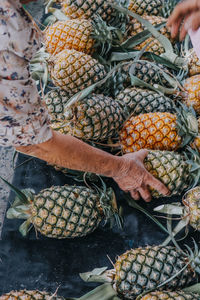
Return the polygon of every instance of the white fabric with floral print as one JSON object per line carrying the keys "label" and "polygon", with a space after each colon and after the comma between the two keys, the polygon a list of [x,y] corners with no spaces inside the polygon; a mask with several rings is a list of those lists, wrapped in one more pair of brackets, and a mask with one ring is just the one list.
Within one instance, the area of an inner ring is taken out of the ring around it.
{"label": "white fabric with floral print", "polygon": [[7,146],[23,146],[45,142],[53,136],[49,124],[49,117],[46,109],[39,96],[35,82],[30,76],[29,69],[29,62],[41,46],[41,34],[36,25],[26,13],[18,0],[0,0],[0,145]]}

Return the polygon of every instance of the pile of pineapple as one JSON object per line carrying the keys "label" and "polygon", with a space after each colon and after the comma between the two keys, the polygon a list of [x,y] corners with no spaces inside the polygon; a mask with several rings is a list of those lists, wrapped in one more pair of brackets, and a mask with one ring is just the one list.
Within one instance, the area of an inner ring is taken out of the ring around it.
{"label": "pile of pineapple", "polygon": [[[200,184],[200,118],[198,119],[200,112],[200,63],[193,50],[172,40],[166,25],[166,20],[175,4],[172,0],[165,2],[161,0],[108,0],[61,0],[56,1],[49,0],[46,4],[46,11],[51,13],[46,20],[47,25],[44,31],[44,48],[32,62],[33,78],[44,80],[43,90],[45,103],[51,117],[51,128],[65,134],[70,134],[96,147],[104,145],[112,151],[122,154],[137,151],[144,148],[150,150],[144,162],[147,170],[166,185],[173,195],[181,195],[185,191]],[[109,282],[116,293],[110,294],[106,292],[95,298],[88,295],[88,299],[104,300],[130,299],[153,300],[200,299],[200,287],[183,290],[200,279],[200,253],[195,243],[194,253],[189,247],[187,253],[178,248],[176,242],[172,237],[176,247],[167,246],[168,242],[162,245],[130,250],[118,257],[113,270],[100,269],[80,275],[86,281]],[[21,218],[26,220],[20,227],[20,232],[25,236],[32,226],[43,235],[52,238],[67,238],[82,237],[94,231],[103,219],[122,225],[121,217],[117,207],[114,191],[106,187],[101,179],[102,187],[93,189],[83,186],[60,186],[45,188],[36,195],[32,190],[20,191],[10,185],[18,195],[7,213],[7,218]],[[190,223],[194,228],[199,230],[199,213],[200,187],[185,194],[183,202],[186,208],[179,206],[179,212],[187,221],[184,226]],[[3,295],[0,299],[62,299],[55,295],[51,296],[43,292],[26,290]],[[153,198],[162,197],[156,190],[151,190]],[[170,209],[159,208],[160,211],[169,213]]]}

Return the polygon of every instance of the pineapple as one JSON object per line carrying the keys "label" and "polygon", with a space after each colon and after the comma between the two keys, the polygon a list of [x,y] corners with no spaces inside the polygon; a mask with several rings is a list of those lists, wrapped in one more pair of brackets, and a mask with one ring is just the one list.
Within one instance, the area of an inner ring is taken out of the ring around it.
{"label": "pineapple", "polygon": [[53,129],[58,130],[62,133],[67,133],[82,139],[87,140],[93,140],[97,141],[106,139],[115,135],[122,125],[125,119],[125,115],[124,108],[120,101],[116,101],[109,97],[102,95],[90,94],[82,100],[78,100],[65,108],[65,121],[56,123],[51,125]]}
{"label": "pineapple", "polygon": [[7,218],[18,218],[27,219],[20,227],[20,231],[23,236],[27,234],[30,224],[32,224],[36,230],[47,237],[60,239],[69,238],[82,237],[94,231],[103,219],[111,219],[115,217],[117,221],[117,211],[114,193],[112,189],[110,188],[106,190],[97,192],[83,186],[54,186],[42,190],[36,196],[32,190],[17,191],[17,197],[11,207],[7,212]]}
{"label": "pineapple", "polygon": [[92,54],[94,49],[95,40],[91,36],[92,30],[93,32],[92,23],[90,20],[80,19],[73,19],[75,20],[59,21],[48,27],[45,31],[45,43],[46,49],[49,53],[54,55],[60,52],[65,49],[73,49],[88,54]]}
{"label": "pineapple", "polygon": [[120,101],[125,103],[127,107],[129,114],[136,116],[137,115],[152,112],[171,112],[171,113],[175,112],[175,105],[173,101],[169,98],[164,95],[151,90],[138,88],[136,87],[130,87],[123,90],[116,96],[116,100],[120,100]]}
{"label": "pineapple", "polygon": [[129,74],[130,73],[134,76],[135,76],[139,79],[153,86],[153,85],[158,84],[162,86],[172,87],[170,86],[164,75],[164,74],[169,73],[167,68],[162,65],[157,63],[153,63],[145,60],[138,60],[135,62],[131,62],[126,64],[122,66],[121,71],[121,72],[124,78],[125,77],[124,81],[126,85],[130,85],[131,82]]}
{"label": "pineapple", "polygon": [[174,292],[166,291],[154,291],[156,292],[152,292],[145,295],[138,299],[143,300],[199,300],[200,298],[199,294],[194,293],[190,292],[178,291]]}
{"label": "pineapple", "polygon": [[[181,219],[172,232],[173,236],[177,235],[183,228],[188,226],[188,224],[194,228],[196,230],[200,231],[200,186],[196,186],[195,188],[191,189],[185,193],[182,200],[183,206],[180,205],[180,203],[161,205],[155,208],[154,210],[160,213],[167,213],[168,217],[170,215],[180,215],[182,219]],[[169,236],[164,242],[165,246],[166,245],[170,242],[171,238]]]}
{"label": "pineapple", "polygon": [[140,15],[144,15],[146,14],[152,16],[152,15],[156,16],[161,14],[161,11],[163,7],[163,0],[130,0],[128,9],[131,11]]}
{"label": "pineapple", "polygon": [[48,111],[52,121],[58,120],[62,120],[61,121],[65,119],[64,114],[64,108],[65,106],[68,102],[70,98],[69,94],[66,91],[58,89],[53,89],[47,93],[44,98]]}
{"label": "pineapple", "polygon": [[49,68],[51,77],[54,85],[59,87],[67,92],[71,96],[80,91],[101,80],[106,76],[106,72],[103,65],[99,64],[97,60],[86,54],[77,51],[72,49],[73,50],[64,50],[56,55],[51,57],[49,61]]}
{"label": "pineapple", "polygon": [[193,106],[193,107],[197,113],[198,114],[200,114],[200,75],[195,75],[191,77],[190,77],[185,80],[184,86],[186,93],[185,101],[188,106]]}
{"label": "pineapple", "polygon": [[64,298],[56,295],[51,295],[48,293],[43,291],[43,292],[35,290],[36,291],[19,290],[21,291],[12,291],[8,293],[1,296],[0,295],[0,300],[64,300]]}
{"label": "pineapple", "polygon": [[194,49],[190,49],[187,55],[188,67],[188,73],[190,77],[196,75],[200,74],[200,61],[195,52]]}
{"label": "pineapple", "polygon": [[[200,181],[200,176],[199,169],[191,169],[195,166],[198,167],[199,162],[197,154],[195,153],[189,162],[187,157],[181,154],[169,151],[163,151],[153,150],[155,151],[150,151],[144,161],[144,165],[147,170],[155,177],[165,184],[170,191],[171,192],[170,196],[176,195],[180,195],[184,190],[189,188],[197,184],[196,182]],[[156,198],[161,197],[156,190],[152,190],[152,196]]]}
{"label": "pineapple", "polygon": [[166,150],[173,151],[189,143],[194,140],[198,134],[198,123],[192,109],[186,109],[183,105],[183,111],[179,110],[176,114],[172,114],[167,112],[161,113],[162,112],[150,113],[142,114],[138,116],[132,116],[124,123],[123,127],[120,132],[120,140],[123,152],[126,153],[137,151],[144,148],[148,149],[157,150]]}
{"label": "pineapple", "polygon": [[[120,43],[120,35],[118,39],[115,33],[116,29],[113,27],[108,27],[104,21],[99,17],[95,17],[94,21],[83,19],[76,19],[63,21],[59,21],[48,27],[46,29],[44,33],[46,50],[51,54],[55,55],[65,49],[73,49],[83,53],[92,55],[96,49],[101,51],[101,55],[106,54],[114,42],[115,40],[115,44]],[[100,45],[99,49],[96,48]]]}
{"label": "pineapple", "polygon": [[102,19],[108,23],[112,22],[114,20],[113,19],[117,18],[117,14],[116,10],[109,4],[120,4],[120,1],[116,0],[106,0],[108,1],[102,0],[58,0],[61,4],[63,13],[68,17],[71,19],[81,18],[90,19],[97,15],[99,15]]}
{"label": "pineapple", "polygon": [[164,290],[177,290],[187,286],[194,281],[198,279],[200,271],[199,264],[199,251],[196,245],[194,254],[190,248],[190,254],[170,246],[163,246],[160,245],[156,246],[148,246],[144,248],[139,248],[130,250],[118,257],[116,262],[114,265],[114,269],[105,271],[108,268],[95,269],[94,271],[80,274],[81,278],[86,281],[97,282],[111,282],[114,288],[123,299],[134,299],[139,295],[150,290],[155,289]]}
{"label": "pineapple", "polygon": [[[153,37],[150,37],[143,42],[133,48],[137,50],[141,50],[149,43],[151,43],[147,46],[146,51],[154,52],[155,54],[160,55],[165,52],[165,50],[158,40]],[[135,19],[131,18],[129,22],[129,24],[127,24],[127,35],[129,38],[134,36],[144,31],[145,27],[144,25],[143,25]],[[164,23],[166,20],[165,18],[156,16],[150,16],[144,15],[143,18],[144,19],[148,21],[154,26]],[[165,36],[172,41],[172,39],[170,39],[170,31],[164,26],[159,30],[161,34]]]}

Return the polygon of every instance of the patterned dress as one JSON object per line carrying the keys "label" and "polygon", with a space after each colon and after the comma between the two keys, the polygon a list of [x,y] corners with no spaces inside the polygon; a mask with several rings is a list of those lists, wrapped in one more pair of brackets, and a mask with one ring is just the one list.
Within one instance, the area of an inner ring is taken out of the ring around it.
{"label": "patterned dress", "polygon": [[26,13],[18,0],[0,0],[0,145],[7,146],[24,146],[41,143],[46,141],[52,137],[52,133],[49,124],[49,117],[47,111],[40,98],[34,80],[30,77],[29,68],[29,62],[40,47],[41,43],[41,34],[36,25]]}

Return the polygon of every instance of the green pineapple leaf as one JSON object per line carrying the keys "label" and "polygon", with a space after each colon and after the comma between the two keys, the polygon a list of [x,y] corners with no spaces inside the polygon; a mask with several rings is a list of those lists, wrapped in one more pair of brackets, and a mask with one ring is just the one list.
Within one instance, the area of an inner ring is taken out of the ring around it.
{"label": "green pineapple leaf", "polygon": [[1,176],[0,177],[11,189],[18,197],[22,202],[22,203],[27,204],[30,202],[28,200],[24,193],[19,190],[19,189],[15,187]]}
{"label": "green pineapple leaf", "polygon": [[33,226],[32,224],[31,226],[31,222],[29,218],[28,220],[27,220],[21,224],[19,228],[19,232],[21,233],[23,237],[25,237],[29,231],[30,231]]}
{"label": "green pineapple leaf", "polygon": [[137,204],[135,200],[134,201],[132,197],[127,194],[124,193],[124,197],[127,201],[130,206],[136,209],[137,209],[143,213],[148,217],[157,225],[166,233],[169,234],[168,230],[153,216],[147,211],[138,204]]}

